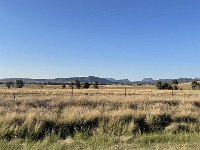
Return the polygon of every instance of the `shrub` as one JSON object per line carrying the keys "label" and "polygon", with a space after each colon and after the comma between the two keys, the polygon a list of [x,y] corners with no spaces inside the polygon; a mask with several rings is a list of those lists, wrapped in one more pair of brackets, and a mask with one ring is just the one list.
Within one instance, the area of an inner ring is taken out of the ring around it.
{"label": "shrub", "polygon": [[174,81],[176,80],[172,81],[172,84],[167,83],[163,83],[160,81],[158,81],[156,85],[158,89],[163,90],[163,89],[166,90],[178,90],[179,88],[177,84],[174,83],[178,83],[178,81]]}
{"label": "shrub", "polygon": [[176,79],[174,80],[172,80],[172,84],[178,84],[178,80]]}
{"label": "shrub", "polygon": [[16,87],[18,88],[22,88],[24,86],[24,82],[21,80],[16,80]]}
{"label": "shrub", "polygon": [[200,83],[196,82],[198,81],[193,81],[191,85],[192,86],[192,90],[196,90],[197,88],[200,89]]}
{"label": "shrub", "polygon": [[90,85],[87,81],[86,83],[84,83],[82,87],[86,89],[87,89],[91,86]]}
{"label": "shrub", "polygon": [[98,81],[96,81],[93,86],[95,88],[93,89],[98,89],[99,88],[98,85]]}
{"label": "shrub", "polygon": [[162,89],[162,82],[160,81],[158,81],[156,85],[158,89]]}
{"label": "shrub", "polygon": [[72,81],[70,84],[69,82],[69,87],[72,88],[74,87],[74,83]]}
{"label": "shrub", "polygon": [[6,85],[9,90],[12,84],[12,82],[7,82]]}
{"label": "shrub", "polygon": [[81,85],[79,80],[77,80],[79,79],[75,80],[75,87],[79,89],[80,89]]}
{"label": "shrub", "polygon": [[65,89],[66,87],[66,85],[64,84],[62,84],[62,89]]}

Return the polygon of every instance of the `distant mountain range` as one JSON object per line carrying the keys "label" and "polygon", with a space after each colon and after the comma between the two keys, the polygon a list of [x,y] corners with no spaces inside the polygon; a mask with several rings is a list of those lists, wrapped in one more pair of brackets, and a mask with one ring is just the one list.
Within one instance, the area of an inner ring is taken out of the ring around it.
{"label": "distant mountain range", "polygon": [[81,83],[86,82],[93,83],[97,81],[100,84],[131,84],[132,82],[127,79],[118,80],[111,78],[102,78],[93,76],[89,76],[87,77],[77,77],[63,78],[47,79],[38,79],[22,78],[10,78],[0,79],[0,82],[4,82],[3,83],[12,81],[13,82],[17,80],[22,80],[26,83],[36,83],[36,84],[52,82],[53,83],[69,83],[73,82],[78,79]]}
{"label": "distant mountain range", "polygon": [[[174,79],[163,79],[155,80],[151,78],[144,78],[144,79],[140,81],[136,81],[132,82],[130,80],[126,79],[122,79],[118,80],[113,78],[102,78],[93,76],[89,76],[87,77],[76,77],[64,78],[46,79],[39,79],[21,78],[10,78],[0,79],[0,82],[4,83],[8,82],[13,81],[13,82],[17,80],[22,80],[26,83],[30,84],[32,83],[36,84],[49,83],[49,82],[56,83],[69,83],[73,82],[78,79],[81,83],[86,82],[93,83],[97,81],[100,84],[156,84],[158,80],[159,81],[169,83]],[[179,83],[186,83],[191,82],[195,80],[199,80],[200,79],[184,78],[180,78],[178,79],[177,79]]]}
{"label": "distant mountain range", "polygon": [[[155,80],[151,78],[144,78],[143,80],[135,82],[135,83],[142,84],[155,84],[159,81],[163,82],[164,83],[170,83],[173,82],[171,81],[175,79],[164,79]],[[199,80],[199,78],[194,79],[190,78],[179,78],[177,79],[179,83],[186,83],[191,82],[197,80]]]}

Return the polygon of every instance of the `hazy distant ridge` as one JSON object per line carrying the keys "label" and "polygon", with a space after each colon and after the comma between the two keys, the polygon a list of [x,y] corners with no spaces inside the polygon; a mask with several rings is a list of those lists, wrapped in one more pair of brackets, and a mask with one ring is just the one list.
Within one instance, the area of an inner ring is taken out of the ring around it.
{"label": "hazy distant ridge", "polygon": [[[144,78],[144,79],[140,81],[136,81],[132,82],[130,80],[126,79],[117,79],[119,80],[112,78],[102,78],[93,76],[89,76],[87,77],[76,77],[64,78],[46,79],[40,79],[22,78],[10,78],[0,79],[0,82],[4,82],[2,83],[13,81],[19,80],[23,80],[26,83],[46,83],[50,82],[57,83],[68,83],[73,82],[78,79],[81,83],[86,82],[92,83],[96,82],[96,81],[102,84],[156,84],[158,80],[159,81],[169,83],[174,79],[163,79],[155,80],[151,78]],[[191,82],[198,79],[186,78],[179,78],[177,79],[179,83],[186,83]]]}
{"label": "hazy distant ridge", "polygon": [[103,84],[117,84],[115,83],[124,84],[128,84],[133,83],[127,79],[118,80],[111,78],[102,78],[93,76],[89,76],[87,77],[77,77],[63,78],[47,79],[38,79],[22,78],[10,78],[0,79],[0,82],[7,82],[19,80],[23,80],[26,83],[42,83],[46,82],[45,83],[49,82],[60,83],[68,83],[73,82],[78,79],[81,82],[96,82],[96,81]]}

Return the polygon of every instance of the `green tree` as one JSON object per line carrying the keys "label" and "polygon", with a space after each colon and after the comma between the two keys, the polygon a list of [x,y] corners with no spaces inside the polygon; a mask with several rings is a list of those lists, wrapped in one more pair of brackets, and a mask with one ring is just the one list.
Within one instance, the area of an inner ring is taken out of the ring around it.
{"label": "green tree", "polygon": [[179,84],[177,79],[173,80],[172,79],[172,84],[177,84],[175,85]]}
{"label": "green tree", "polygon": [[6,85],[9,90],[12,84],[12,82],[7,82]]}
{"label": "green tree", "polygon": [[179,89],[178,84],[179,84],[177,79],[173,80],[172,79],[172,83],[171,87],[172,85],[172,90],[178,90]]}
{"label": "green tree", "polygon": [[172,90],[173,89],[172,85],[167,83],[163,83],[160,81],[158,81],[156,85],[158,89],[163,90]]}
{"label": "green tree", "polygon": [[80,81],[78,79],[76,80],[75,81],[75,87],[78,89],[82,88],[81,87]]}
{"label": "green tree", "polygon": [[90,86],[91,85],[87,82],[85,82],[82,87],[86,89],[88,89]]}
{"label": "green tree", "polygon": [[64,84],[62,84],[62,89],[65,89],[66,87],[66,85]]}
{"label": "green tree", "polygon": [[69,87],[72,88],[74,87],[74,83],[72,81],[70,84],[69,82]]}
{"label": "green tree", "polygon": [[98,81],[96,81],[93,86],[94,89],[98,89],[99,88],[98,85]]}
{"label": "green tree", "polygon": [[192,90],[196,90],[196,89],[199,85],[200,84],[196,81],[193,81],[191,85],[192,86]]}
{"label": "green tree", "polygon": [[157,81],[157,84],[156,85],[158,89],[162,89],[162,82],[161,81]]}
{"label": "green tree", "polygon": [[74,83],[72,81],[69,85],[69,87],[70,87],[72,91],[72,95],[73,95]]}
{"label": "green tree", "polygon": [[172,88],[173,87],[169,84],[167,83],[163,83],[165,84],[162,84],[162,89],[171,90]]}
{"label": "green tree", "polygon": [[22,88],[24,86],[24,82],[21,80],[16,80],[16,87],[18,88]]}

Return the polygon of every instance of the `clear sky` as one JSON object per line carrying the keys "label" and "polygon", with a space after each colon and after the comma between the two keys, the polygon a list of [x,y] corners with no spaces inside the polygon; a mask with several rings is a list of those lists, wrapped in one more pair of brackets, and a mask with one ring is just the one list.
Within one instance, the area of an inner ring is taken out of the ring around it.
{"label": "clear sky", "polygon": [[200,56],[200,0],[0,0],[0,78],[13,77],[46,78],[81,76],[93,75],[103,77],[113,77],[117,79],[128,78],[131,80],[140,80],[145,77],[162,78],[195,77],[199,76]]}

